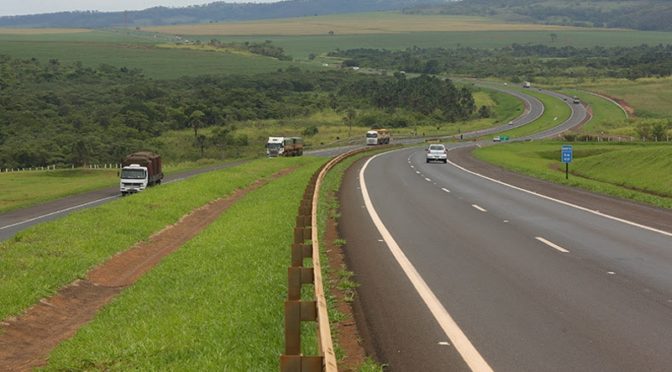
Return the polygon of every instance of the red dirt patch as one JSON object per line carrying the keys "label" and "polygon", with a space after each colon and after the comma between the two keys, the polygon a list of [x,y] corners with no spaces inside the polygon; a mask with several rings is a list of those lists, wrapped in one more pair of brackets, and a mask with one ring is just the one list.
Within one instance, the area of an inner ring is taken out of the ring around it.
{"label": "red dirt patch", "polygon": [[294,169],[285,169],[275,174],[268,180],[259,180],[244,189],[238,190],[228,197],[211,202],[193,211],[174,224],[151,236],[147,242],[140,243],[128,250],[117,255],[89,272],[86,280],[78,280],[63,288],[55,295],[36,304],[19,317],[6,320],[0,324],[0,370],[25,371],[45,365],[49,354],[59,343],[73,336],[81,326],[93,319],[98,311],[126,288],[131,285],[160,262],[162,258],[173,252],[199,233],[238,200],[248,193],[268,183],[272,179],[291,173]]}

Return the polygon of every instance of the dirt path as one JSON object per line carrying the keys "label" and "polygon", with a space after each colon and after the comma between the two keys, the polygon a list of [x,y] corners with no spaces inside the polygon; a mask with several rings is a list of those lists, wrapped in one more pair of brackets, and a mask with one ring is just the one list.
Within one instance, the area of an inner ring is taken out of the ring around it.
{"label": "dirt path", "polygon": [[117,255],[89,272],[85,280],[78,280],[60,290],[56,295],[42,300],[19,317],[8,319],[0,324],[0,371],[23,371],[45,365],[49,354],[59,343],[73,336],[81,326],[93,319],[98,311],[126,288],[131,285],[160,262],[162,258],[175,251],[199,233],[238,200],[248,193],[259,188],[272,180],[291,173],[294,169],[286,169],[275,174],[267,180],[260,180],[224,199],[219,199],[193,211],[175,224],[166,228],[152,236],[147,242],[140,243],[128,250]]}

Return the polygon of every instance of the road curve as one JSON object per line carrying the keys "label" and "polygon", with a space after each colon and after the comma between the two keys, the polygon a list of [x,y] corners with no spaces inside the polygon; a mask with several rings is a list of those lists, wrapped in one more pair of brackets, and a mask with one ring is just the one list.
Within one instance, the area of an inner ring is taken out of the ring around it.
{"label": "road curve", "polygon": [[672,360],[672,232],[643,228],[548,199],[482,178],[450,164],[425,164],[422,149],[405,149],[380,155],[372,159],[358,180],[363,161],[345,177],[342,189],[340,233],[346,241],[346,259],[360,286],[356,303],[357,319],[370,352],[394,371],[423,370],[430,371],[467,370],[470,366],[452,338],[446,333],[390,247],[386,237],[374,223],[363,196],[366,187],[373,208],[401,251],[484,360],[495,370],[511,371],[568,370],[668,370]]}

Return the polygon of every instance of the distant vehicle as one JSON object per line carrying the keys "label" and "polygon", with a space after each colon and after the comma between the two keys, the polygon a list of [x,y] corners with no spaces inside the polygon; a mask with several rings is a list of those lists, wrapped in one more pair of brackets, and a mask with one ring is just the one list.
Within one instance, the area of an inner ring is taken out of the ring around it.
{"label": "distant vehicle", "polygon": [[523,83],[523,88],[529,88],[531,87],[531,83],[526,81],[526,82]]}
{"label": "distant vehicle", "polygon": [[160,155],[150,152],[137,152],[129,155],[122,160],[122,168],[120,174],[120,191],[122,196],[131,193],[135,193],[143,190],[148,187],[160,184],[164,176],[162,172],[162,164]]}
{"label": "distant vehicle", "polygon": [[266,146],[266,152],[268,157],[289,156],[301,156],[303,153],[304,145],[302,137],[269,137]]}
{"label": "distant vehicle", "polygon": [[579,98],[575,96],[574,98],[573,96],[573,103],[575,104],[579,104],[581,103]]}
{"label": "distant vehicle", "polygon": [[496,136],[494,137],[493,137],[492,141],[495,142],[501,142],[501,138],[500,136]]}
{"label": "distant vehicle", "polygon": [[377,129],[373,130],[367,131],[366,138],[366,145],[376,145],[389,144],[391,135],[387,129]]}
{"label": "distant vehicle", "polygon": [[427,148],[426,153],[426,162],[429,163],[432,161],[439,161],[447,164],[447,150],[443,144],[432,144]]}

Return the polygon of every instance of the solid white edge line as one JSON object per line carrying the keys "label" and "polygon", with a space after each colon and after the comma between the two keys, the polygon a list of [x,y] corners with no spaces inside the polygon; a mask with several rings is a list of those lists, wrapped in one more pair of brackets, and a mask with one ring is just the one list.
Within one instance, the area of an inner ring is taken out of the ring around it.
{"label": "solid white edge line", "polygon": [[568,250],[557,245],[541,237],[535,237],[535,239],[557,250],[563,253],[569,253],[569,251]]}
{"label": "solid white edge line", "polygon": [[17,226],[38,220],[54,215],[66,212],[71,210],[76,209],[107,200],[118,197],[117,195],[108,197],[99,199],[67,208],[39,216],[19,222],[13,224],[0,227],[0,231],[1,230]]}
{"label": "solid white edge line", "polygon": [[589,213],[626,224],[646,230],[664,235],[672,238],[672,232],[665,231],[620,218],[597,211],[571,203],[544,195],[509,184],[469,170],[448,160],[448,163],[463,171],[501,185],[526,193],[573,208]]}
{"label": "solid white edge line", "polygon": [[368,212],[372,220],[385,242],[389,249],[416,290],[445,333],[453,343],[467,365],[474,371],[493,371],[489,365],[476,349],[447,311],[405,255],[383,223],[372,204],[365,181],[364,173],[370,162],[382,154],[378,154],[369,159],[364,165],[360,171],[360,185],[364,201]]}
{"label": "solid white edge line", "polygon": [[487,212],[487,210],[475,204],[472,204],[472,208],[473,207],[478,210],[482,212]]}

